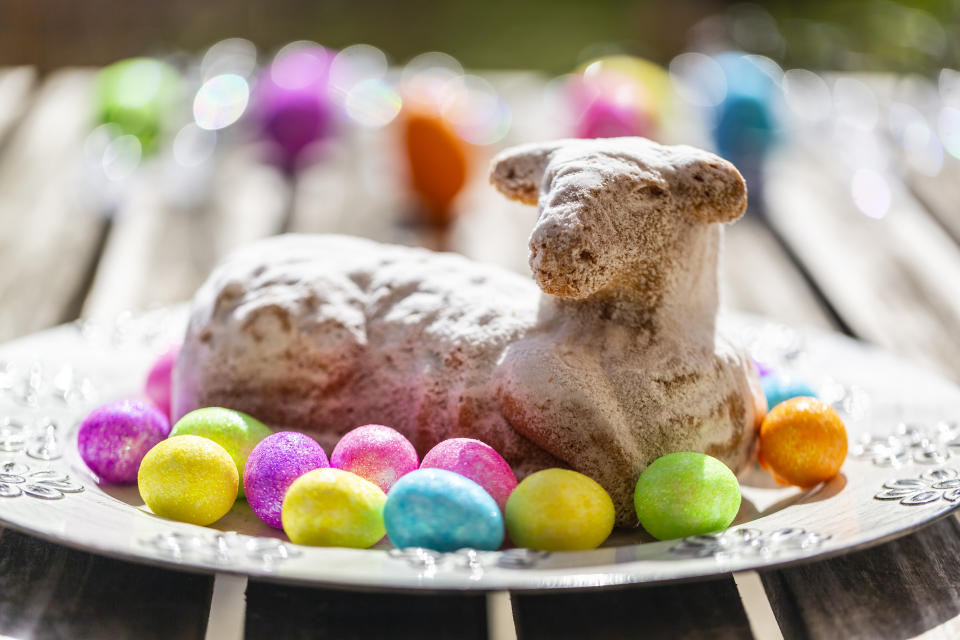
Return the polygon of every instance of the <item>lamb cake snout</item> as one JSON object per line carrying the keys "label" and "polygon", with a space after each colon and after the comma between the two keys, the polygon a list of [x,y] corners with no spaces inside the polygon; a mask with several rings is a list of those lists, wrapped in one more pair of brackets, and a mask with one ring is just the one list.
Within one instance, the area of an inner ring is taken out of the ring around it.
{"label": "lamb cake snout", "polygon": [[287,235],[266,239],[232,253],[197,292],[174,378],[173,416],[204,406],[224,406],[250,413],[273,426],[309,432],[329,451],[343,433],[363,423],[389,424],[409,438],[421,456],[439,441],[453,437],[476,437],[500,451],[520,477],[547,467],[569,467],[593,477],[612,495],[621,527],[636,524],[631,491],[641,471],[658,456],[679,450],[713,454],[737,472],[749,463],[766,404],[748,357],[716,333],[717,263],[723,224],[741,216],[746,204],[746,188],[736,168],[712,154],[688,147],[666,147],[638,137],[600,140],[566,140],[511,148],[493,160],[490,181],[508,197],[539,206],[539,217],[529,239],[532,279],[455,255],[331,235]]}

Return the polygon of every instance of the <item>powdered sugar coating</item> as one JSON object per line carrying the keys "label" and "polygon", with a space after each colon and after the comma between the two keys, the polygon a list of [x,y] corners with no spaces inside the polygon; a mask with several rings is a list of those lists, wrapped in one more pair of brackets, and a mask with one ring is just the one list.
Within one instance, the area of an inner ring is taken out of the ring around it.
{"label": "powdered sugar coating", "polygon": [[175,345],[159,356],[150,369],[145,383],[144,394],[170,419],[172,373],[179,351],[179,345]]}
{"label": "powdered sugar coating", "polygon": [[151,448],[167,437],[172,427],[166,415],[149,403],[137,400],[125,400],[108,404],[93,410],[84,420],[78,429],[78,450],[85,464],[104,482],[115,484],[128,484],[136,481],[138,469],[143,458]]}
{"label": "powdered sugar coating", "polygon": [[507,499],[518,483],[517,479],[506,460],[490,446],[478,440],[467,438],[452,438],[439,443],[424,456],[420,468],[436,468],[455,472],[477,483],[493,497],[502,511],[505,507]]}
{"label": "powdered sugar coating", "polygon": [[620,526],[637,523],[631,497],[638,475],[654,459],[675,451],[703,451],[738,471],[750,464],[765,402],[749,357],[716,332],[717,264],[722,238],[721,224],[740,217],[747,201],[744,181],[733,166],[716,156],[690,147],[666,147],[638,138],[557,141],[509,149],[494,160],[490,181],[507,196],[539,205],[540,214],[529,240],[533,279],[456,255],[382,244],[350,237],[291,235],[267,239],[237,251],[220,266],[196,294],[184,346],[175,371],[174,415],[202,406],[219,404],[242,409],[274,425],[305,430],[330,447],[350,425],[387,422],[407,437],[421,454],[447,438],[468,437],[484,441],[505,457],[519,478],[546,467],[571,467],[595,479],[613,496]]}
{"label": "powdered sugar coating", "polygon": [[419,460],[415,448],[403,435],[391,428],[383,425],[370,424],[356,428],[344,435],[333,450],[330,460],[331,467],[351,472],[375,484],[387,494],[398,478],[419,468]]}
{"label": "powdered sugar coating", "polygon": [[284,495],[294,480],[310,470],[330,467],[325,451],[315,440],[301,433],[287,431],[274,433],[258,443],[247,459],[243,475],[244,491],[250,507],[262,521],[275,528],[282,529],[281,511]]}

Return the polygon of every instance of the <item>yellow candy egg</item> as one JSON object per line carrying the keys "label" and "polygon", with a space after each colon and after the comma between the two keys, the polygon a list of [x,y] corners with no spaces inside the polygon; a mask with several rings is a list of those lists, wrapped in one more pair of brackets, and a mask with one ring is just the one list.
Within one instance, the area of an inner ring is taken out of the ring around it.
{"label": "yellow candy egg", "polygon": [[187,435],[161,441],[144,456],[138,472],[138,486],[140,494],[146,505],[158,516],[199,525],[208,525],[218,520],[230,510],[236,500],[239,482],[239,475],[233,459],[223,447],[209,439],[197,436]]}
{"label": "yellow candy egg", "polygon": [[386,533],[383,515],[386,495],[378,486],[353,473],[333,468],[324,468],[308,472],[295,480],[288,489],[283,500],[281,516],[284,531],[293,543],[315,546],[331,546],[367,548],[379,541]]}
{"label": "yellow candy egg", "polygon": [[505,520],[510,537],[517,546],[549,551],[584,550],[596,548],[606,540],[614,527],[615,509],[609,494],[596,482],[587,476],[573,471],[555,468],[539,471],[525,478],[510,495],[506,503]]}

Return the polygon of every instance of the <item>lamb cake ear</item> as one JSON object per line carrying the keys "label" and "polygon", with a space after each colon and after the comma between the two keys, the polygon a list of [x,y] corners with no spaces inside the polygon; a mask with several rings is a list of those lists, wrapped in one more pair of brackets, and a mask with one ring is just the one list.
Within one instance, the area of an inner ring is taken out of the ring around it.
{"label": "lamb cake ear", "polygon": [[741,217],[747,207],[747,187],[742,176],[733,164],[717,156],[691,147],[678,146],[670,148],[676,156],[672,163],[674,170],[668,180],[671,184],[671,189],[680,209],[694,221],[704,223],[722,223],[731,222]]}
{"label": "lamb cake ear", "polygon": [[502,193],[511,199],[532,205],[537,204],[544,172],[552,153],[565,143],[561,140],[547,143],[535,143],[516,146],[502,152],[493,159],[490,171],[490,182]]}

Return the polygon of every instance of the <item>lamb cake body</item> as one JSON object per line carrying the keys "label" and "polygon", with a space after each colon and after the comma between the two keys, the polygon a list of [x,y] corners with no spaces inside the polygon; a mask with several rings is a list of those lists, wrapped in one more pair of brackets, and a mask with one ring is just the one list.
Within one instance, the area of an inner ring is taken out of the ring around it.
{"label": "lamb cake body", "polygon": [[330,451],[342,434],[363,423],[388,424],[406,435],[422,455],[440,440],[453,437],[474,437],[498,449],[520,478],[543,467],[569,467],[595,478],[613,497],[619,526],[636,524],[631,492],[641,471],[658,456],[677,451],[704,451],[739,471],[751,462],[758,425],[767,407],[748,356],[716,333],[717,265],[724,223],[737,219],[746,207],[746,188],[736,168],[712,154],[685,146],[667,147],[639,138],[559,141],[511,148],[494,159],[490,181],[506,196],[539,206],[540,215],[528,243],[534,280],[452,254],[381,244],[350,237],[291,235],[270,238],[237,251],[216,269],[195,297],[185,341],[174,373],[174,418],[200,406],[223,406],[247,412],[274,426],[306,431]]}

